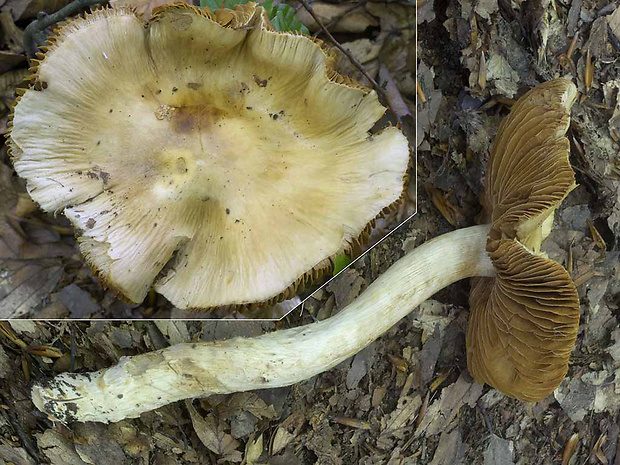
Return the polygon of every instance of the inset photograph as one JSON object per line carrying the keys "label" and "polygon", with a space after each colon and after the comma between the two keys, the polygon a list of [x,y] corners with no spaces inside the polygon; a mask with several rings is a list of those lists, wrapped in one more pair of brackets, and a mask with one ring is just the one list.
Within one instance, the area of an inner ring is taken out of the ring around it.
{"label": "inset photograph", "polygon": [[410,5],[357,7],[348,12],[349,4],[305,9],[302,4],[230,2],[219,5],[165,4],[112,2],[78,16],[89,2],[76,2],[28,24],[28,14],[7,3],[5,42],[7,62],[2,181],[5,197],[2,235],[5,245],[0,313],[2,318],[176,318],[202,316],[213,318],[279,318],[415,212],[413,118],[399,85],[412,103],[415,93],[410,68],[414,65]]}

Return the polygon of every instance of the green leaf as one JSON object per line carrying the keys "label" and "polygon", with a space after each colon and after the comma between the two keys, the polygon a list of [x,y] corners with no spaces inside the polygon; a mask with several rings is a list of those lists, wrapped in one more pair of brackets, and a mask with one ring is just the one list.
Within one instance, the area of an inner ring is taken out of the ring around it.
{"label": "green leaf", "polygon": [[[274,6],[272,4],[272,0],[268,0],[261,5],[266,8],[266,10],[270,20],[275,29],[279,31],[298,31],[304,34],[309,34],[308,30],[299,20],[296,16],[296,10],[292,7],[286,4],[281,4]],[[269,10],[266,6],[267,2],[269,5]]]}
{"label": "green leaf", "polygon": [[[260,4],[265,9],[270,20],[274,28],[279,31],[298,31],[308,35],[310,31],[296,18],[296,10],[292,7],[286,4],[273,5],[273,0],[266,0]],[[200,7],[207,7],[212,11],[222,8],[233,9],[235,5],[241,5],[247,3],[251,0],[200,0]]]}
{"label": "green leaf", "polygon": [[348,255],[344,254],[339,254],[341,255],[337,255],[334,259],[334,269],[333,274],[334,276],[344,269],[345,268],[351,263],[351,259]]}

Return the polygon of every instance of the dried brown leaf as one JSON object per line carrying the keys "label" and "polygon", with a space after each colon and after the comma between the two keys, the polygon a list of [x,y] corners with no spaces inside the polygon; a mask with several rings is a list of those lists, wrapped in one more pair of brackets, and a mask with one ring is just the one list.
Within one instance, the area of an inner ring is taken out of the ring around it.
{"label": "dried brown leaf", "polygon": [[588,49],[586,55],[586,59],[584,77],[584,81],[586,92],[589,92],[592,87],[594,76],[594,67],[592,62],[592,58],[590,49]]}
{"label": "dried brown leaf", "polygon": [[404,437],[408,429],[413,428],[413,423],[422,403],[421,396],[417,395],[412,397],[408,396],[399,398],[397,406],[395,410],[391,412],[386,420],[385,427],[382,431],[380,436],[379,441],[383,438],[395,437],[400,438]]}
{"label": "dried brown leaf", "polygon": [[68,4],[70,0],[7,0],[4,9],[11,12],[14,21],[32,18],[36,17],[39,13],[54,13]]}
{"label": "dried brown leaf", "polygon": [[4,199],[0,204],[0,318],[13,318],[30,314],[34,309],[38,308],[41,303],[57,285],[63,273],[60,261],[47,255],[48,250],[44,250],[25,259],[22,253],[23,247],[26,242],[26,237],[18,223],[10,218],[10,211],[17,201],[17,195],[12,186],[11,169],[0,163],[0,198]]}
{"label": "dried brown leaf", "polygon": [[462,373],[457,381],[451,385],[443,389],[440,399],[435,400],[428,408],[425,416],[416,432],[416,437],[424,433],[427,437],[447,429],[450,424],[456,417],[460,409],[465,405],[473,406],[482,393],[482,385],[475,383],[466,373]]}
{"label": "dried brown leaf", "polygon": [[25,55],[4,51],[0,51],[0,75],[16,67],[26,63]]}
{"label": "dried brown leaf", "polygon": [[338,416],[333,419],[336,423],[358,429],[369,430],[370,426],[368,422],[355,418]]}
{"label": "dried brown leaf", "polygon": [[399,371],[406,373],[408,370],[408,366],[407,362],[403,359],[399,357],[394,356],[388,353],[388,357],[393,366]]}
{"label": "dried brown leaf", "polygon": [[429,387],[431,393],[438,389],[441,385],[447,378],[451,372],[452,370],[450,369],[445,371],[435,378]]}
{"label": "dried brown leaf", "polygon": [[430,463],[430,465],[462,465],[467,445],[462,442],[461,433],[457,430],[450,432],[442,432],[438,445],[433,456],[433,459]]}
{"label": "dried brown leaf", "polygon": [[59,358],[63,356],[63,352],[59,349],[54,347],[45,345],[35,346],[28,347],[27,351],[31,354],[43,357],[55,358]]}
{"label": "dried brown leaf", "polygon": [[258,438],[254,439],[254,435],[251,436],[247,442],[245,450],[245,461],[247,465],[251,465],[257,462],[262,454],[263,450],[263,443],[264,441],[263,434],[259,434]]}
{"label": "dried brown leaf", "polygon": [[579,433],[574,433],[569,439],[566,443],[562,456],[562,465],[569,465],[571,459],[575,453],[577,449],[579,442]]}
{"label": "dried brown leaf", "polygon": [[[369,27],[378,25],[378,21],[361,7],[353,8],[351,4],[335,4],[320,2],[312,2],[312,9],[324,25],[328,26],[330,32],[342,32],[359,33],[363,32]],[[298,19],[311,31],[315,31],[319,30],[319,26],[309,13],[304,9],[300,9],[297,13]]]}
{"label": "dried brown leaf", "polygon": [[27,348],[27,344],[16,335],[13,331],[10,326],[7,322],[0,321],[0,334],[8,339],[20,348],[25,349]]}
{"label": "dried brown leaf", "polygon": [[223,418],[226,419],[237,413],[244,411],[250,413],[259,419],[274,419],[277,415],[273,406],[274,405],[269,405],[262,399],[253,392],[241,392],[235,394],[217,407],[219,415]]}
{"label": "dried brown leaf", "polygon": [[[138,14],[145,18],[150,18],[153,10],[158,7],[166,4],[171,3],[170,0],[110,0],[110,5],[114,7],[128,6],[135,9]],[[178,0],[179,2],[184,3],[189,3],[184,0]]]}
{"label": "dried brown leaf", "polygon": [[587,222],[590,232],[595,243],[599,250],[604,251],[608,248],[607,247],[606,243],[593,223],[589,218]]}
{"label": "dried brown leaf", "polygon": [[237,449],[240,443],[229,434],[224,431],[224,425],[212,412],[205,417],[199,413],[190,400],[186,400],[185,403],[190,415],[194,429],[201,442],[210,450],[214,453],[220,455],[229,455]]}
{"label": "dried brown leaf", "polygon": [[426,191],[433,203],[445,218],[451,225],[456,226],[459,220],[463,215],[457,207],[448,200],[448,194],[441,191],[430,184],[426,184],[425,187]]}

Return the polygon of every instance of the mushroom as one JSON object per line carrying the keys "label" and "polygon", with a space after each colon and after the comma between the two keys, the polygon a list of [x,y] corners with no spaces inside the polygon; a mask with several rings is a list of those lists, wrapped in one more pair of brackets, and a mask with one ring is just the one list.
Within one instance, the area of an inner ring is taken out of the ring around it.
{"label": "mushroom", "polygon": [[484,200],[487,223],[447,233],[420,246],[399,260],[373,283],[353,302],[335,316],[317,323],[251,338],[237,338],[219,342],[178,344],[158,351],[121,359],[116,366],[89,374],[64,373],[32,389],[33,401],[39,409],[62,421],[118,421],[181,399],[288,385],[330,369],[368,345],[423,301],[444,287],[460,279],[476,276],[472,286],[470,319],[467,337],[468,367],[477,381],[487,383],[511,396],[527,401],[537,401],[553,391],[567,372],[569,355],[575,342],[579,318],[579,303],[576,290],[566,270],[540,253],[540,244],[550,231],[554,210],[575,185],[568,157],[569,145],[565,135],[569,125],[569,112],[577,94],[574,84],[563,78],[538,85],[521,97],[501,124],[493,146],[487,174]]}
{"label": "mushroom", "polygon": [[339,75],[333,68],[335,59],[320,41],[302,35],[274,31],[262,7],[249,3],[230,10],[206,11],[183,3],[159,7],[146,23],[130,8],[101,9],[62,26],[37,64],[30,87],[19,99],[13,111],[9,145],[17,173],[26,180],[30,195],[46,212],[63,212],[76,227],[81,253],[106,285],[120,292],[128,301],[141,302],[152,286],[179,308],[239,307],[288,299],[303,286],[332,268],[330,258],[349,250],[365,238],[375,219],[394,208],[402,197],[410,158],[409,144],[399,128],[389,126],[377,132],[370,131],[385,111],[375,92]]}
{"label": "mushroom", "polygon": [[537,401],[547,396],[559,385],[567,372],[568,360],[576,339],[579,320],[579,301],[576,289],[569,274],[563,267],[540,252],[541,244],[551,231],[555,209],[576,185],[568,157],[570,149],[569,142],[565,135],[570,123],[570,109],[577,96],[577,90],[571,81],[560,79],[541,84],[523,96],[512,108],[510,116],[502,121],[492,148],[486,179],[484,203],[486,221],[492,225],[486,248],[495,269],[494,277],[473,278],[470,299],[471,312],[467,336],[468,370],[479,383],[486,383],[511,396],[527,401]]}

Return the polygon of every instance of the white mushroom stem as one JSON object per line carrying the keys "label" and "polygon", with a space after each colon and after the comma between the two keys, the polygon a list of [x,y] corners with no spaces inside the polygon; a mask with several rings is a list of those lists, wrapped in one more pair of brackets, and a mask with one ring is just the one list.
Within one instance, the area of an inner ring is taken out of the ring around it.
{"label": "white mushroom stem", "polygon": [[493,267],[485,250],[489,226],[483,225],[458,230],[438,237],[420,246],[399,260],[373,283],[353,302],[335,316],[320,322],[250,338],[236,338],[219,342],[177,344],[165,349],[132,357],[123,357],[116,366],[96,372],[84,374],[63,373],[44,385],[34,386],[32,394],[34,404],[41,410],[63,422],[80,421],[116,422],[182,399],[291,385],[330,369],[355,354],[375,340],[421,303],[449,284],[468,277],[493,275]]}

